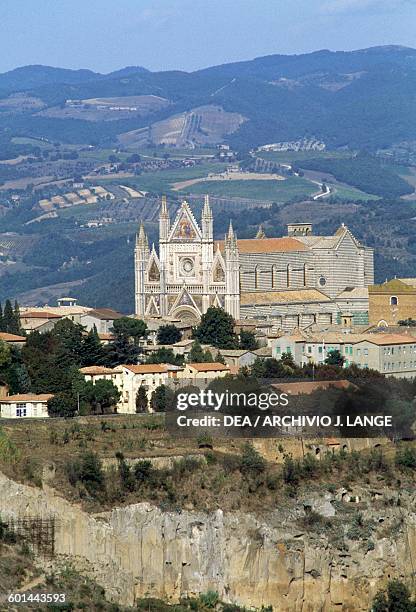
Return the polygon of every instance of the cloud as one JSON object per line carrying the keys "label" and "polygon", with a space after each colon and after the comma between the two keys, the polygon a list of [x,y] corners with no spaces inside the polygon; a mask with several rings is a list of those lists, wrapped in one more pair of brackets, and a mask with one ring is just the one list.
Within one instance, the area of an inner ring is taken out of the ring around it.
{"label": "cloud", "polygon": [[326,0],[320,8],[320,12],[324,14],[349,14],[375,12],[375,13],[396,11],[402,7],[412,4],[411,0],[330,0]]}

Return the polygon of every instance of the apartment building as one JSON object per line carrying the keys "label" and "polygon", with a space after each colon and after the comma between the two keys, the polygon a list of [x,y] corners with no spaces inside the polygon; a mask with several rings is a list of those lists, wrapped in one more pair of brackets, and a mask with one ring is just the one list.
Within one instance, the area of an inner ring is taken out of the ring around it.
{"label": "apartment building", "polygon": [[363,334],[357,334],[328,332],[319,334],[309,335],[301,333],[282,336],[271,341],[272,355],[275,359],[280,359],[283,353],[291,353],[295,361],[300,367],[309,363],[323,364],[331,351],[338,350],[344,358],[344,366],[355,364],[360,367],[374,369],[386,375],[411,378],[416,376],[416,338],[406,334],[371,333]]}

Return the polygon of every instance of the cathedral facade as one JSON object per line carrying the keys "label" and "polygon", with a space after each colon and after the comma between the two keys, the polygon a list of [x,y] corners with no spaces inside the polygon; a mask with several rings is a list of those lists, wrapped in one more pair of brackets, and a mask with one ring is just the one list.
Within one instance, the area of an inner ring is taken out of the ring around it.
{"label": "cathedral facade", "polygon": [[213,241],[213,218],[208,199],[206,196],[199,225],[188,204],[183,202],[174,219],[170,219],[166,198],[162,198],[159,220],[159,251],[150,246],[142,224],[136,237],[135,258],[135,301],[136,315],[143,317],[173,317],[196,324],[210,305],[222,307],[236,319],[248,317],[274,320],[277,328],[286,330],[296,327],[304,327],[312,323],[335,324],[347,309],[364,324],[368,318],[368,286],[374,282],[373,251],[359,242],[344,224],[331,236],[313,236],[312,225],[305,223],[288,225],[288,236],[268,239],[260,229],[255,239],[237,239],[231,223],[223,241]]}
{"label": "cathedral facade", "polygon": [[222,307],[235,318],[239,318],[239,265],[236,239],[231,227],[224,244],[226,248],[222,254],[218,244],[214,246],[213,231],[213,217],[207,196],[205,199],[200,226],[196,220],[187,202],[183,202],[173,222],[170,218],[165,197],[163,196],[159,218],[159,253],[155,250],[154,245],[149,249],[148,241],[142,224],[137,235],[135,253],[136,314],[142,316],[167,316],[197,323],[201,315],[212,305]]}

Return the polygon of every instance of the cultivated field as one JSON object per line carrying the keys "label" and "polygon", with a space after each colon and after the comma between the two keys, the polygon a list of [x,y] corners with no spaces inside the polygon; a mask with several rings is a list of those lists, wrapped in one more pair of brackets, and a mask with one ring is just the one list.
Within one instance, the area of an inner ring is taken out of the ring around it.
{"label": "cultivated field", "polygon": [[191,110],[155,123],[147,127],[120,134],[118,138],[121,145],[128,147],[140,147],[149,142],[182,147],[187,143],[206,144],[220,142],[227,135],[236,131],[245,120],[241,114],[225,112],[221,107],[208,105],[195,108]]}

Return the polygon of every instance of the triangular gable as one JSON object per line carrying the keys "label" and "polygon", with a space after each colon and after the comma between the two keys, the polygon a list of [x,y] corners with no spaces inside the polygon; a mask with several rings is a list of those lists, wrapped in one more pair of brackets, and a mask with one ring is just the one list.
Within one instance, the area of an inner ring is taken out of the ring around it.
{"label": "triangular gable", "polygon": [[223,257],[218,249],[214,257],[212,268],[212,282],[225,282],[225,263]]}
{"label": "triangular gable", "polygon": [[169,236],[169,240],[186,241],[192,242],[201,240],[201,231],[187,202],[183,202],[178,212]]}
{"label": "triangular gable", "polygon": [[153,315],[159,316],[160,314],[159,308],[154,296],[151,296],[148,303],[145,314],[148,316],[155,316]]}
{"label": "triangular gable", "polygon": [[338,249],[343,242],[348,237],[357,248],[362,248],[362,246],[358,240],[357,240],[346,226],[341,226],[334,235],[339,237],[338,241],[334,249]]}
{"label": "triangular gable", "polygon": [[152,251],[147,268],[149,282],[158,282],[160,279],[160,263],[155,251],[153,249]]}
{"label": "triangular gable", "polygon": [[223,308],[223,304],[221,302],[220,297],[216,294],[212,304],[215,307]]}
{"label": "triangular gable", "polygon": [[197,306],[191,295],[187,291],[186,287],[183,287],[174,304],[173,305],[171,310],[173,311],[180,306],[189,306],[195,308],[198,313],[200,313],[200,309]]}

